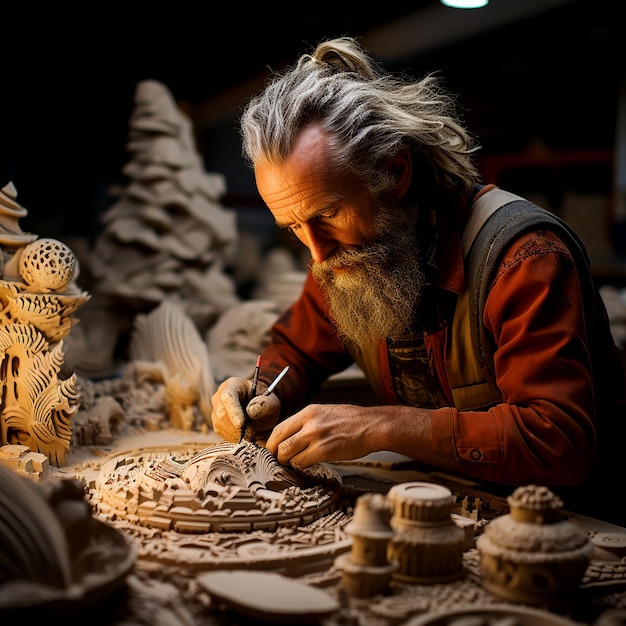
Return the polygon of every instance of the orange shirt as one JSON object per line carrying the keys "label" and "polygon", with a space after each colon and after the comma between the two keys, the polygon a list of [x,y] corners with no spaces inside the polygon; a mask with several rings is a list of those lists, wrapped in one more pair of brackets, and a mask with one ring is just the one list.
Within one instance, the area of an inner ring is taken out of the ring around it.
{"label": "orange shirt", "polygon": [[[610,422],[626,421],[624,378],[620,354],[611,337],[606,312],[599,295],[595,318],[587,335],[582,307],[580,286],[571,253],[554,233],[536,230],[518,238],[504,255],[485,305],[483,320],[497,347],[494,356],[495,381],[502,400],[483,408],[455,406],[451,382],[460,373],[451,371],[453,360],[450,350],[452,321],[433,332],[422,332],[430,372],[434,372],[443,400],[432,406],[432,440],[430,444],[433,467],[490,482],[509,485],[534,484],[571,486],[580,484],[591,471],[598,433]],[[355,360],[338,339],[318,286],[309,274],[300,298],[275,324],[271,332],[272,342],[263,353],[264,373],[270,379],[286,364],[290,365],[290,377],[281,384],[279,393],[285,416],[302,407],[328,376],[344,369]],[[458,226],[453,218],[442,217],[439,227],[438,269],[433,293],[462,295],[466,289]],[[383,340],[371,354],[357,357],[383,404],[398,404],[397,387],[390,366],[389,352]]]}

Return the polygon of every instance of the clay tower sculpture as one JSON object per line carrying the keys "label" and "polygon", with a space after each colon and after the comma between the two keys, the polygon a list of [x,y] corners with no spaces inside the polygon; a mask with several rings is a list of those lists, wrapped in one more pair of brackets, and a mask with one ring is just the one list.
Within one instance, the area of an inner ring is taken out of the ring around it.
{"label": "clay tower sculpture", "polygon": [[[146,80],[137,84],[134,100],[135,106],[130,118],[127,148],[131,158],[122,171],[128,182],[110,189],[116,201],[100,216],[103,227],[95,242],[89,258],[90,272],[93,277],[91,292],[97,305],[92,307],[93,321],[84,314],[83,320],[90,329],[90,340],[83,353],[73,357],[87,376],[101,377],[115,370],[114,360],[128,358],[113,351],[116,346],[122,350],[132,329],[132,321],[137,314],[148,313],[165,300],[174,301],[190,317],[203,336],[222,314],[240,302],[235,283],[227,270],[235,262],[238,239],[236,213],[220,204],[226,189],[224,176],[204,171],[202,157],[195,148],[191,120],[178,106],[166,86],[155,80]],[[101,337],[98,329],[104,326],[108,329]]]}
{"label": "clay tower sculpture", "polygon": [[394,532],[390,525],[390,510],[387,500],[381,493],[367,493],[357,498],[353,518],[346,528],[346,532],[352,537],[351,551],[336,558],[335,567],[342,572],[342,585],[351,597],[368,598],[388,592],[393,573],[397,567],[396,563],[388,559],[388,546]]}
{"label": "clay tower sculpture", "polygon": [[394,575],[397,580],[425,584],[448,582],[462,577],[465,573],[462,560],[463,553],[467,546],[465,531],[452,519],[452,509],[455,503],[455,497],[448,488],[434,483],[417,481],[394,485],[389,491],[388,496],[393,512],[391,526],[396,532],[389,545],[390,558],[398,563],[398,568]]}

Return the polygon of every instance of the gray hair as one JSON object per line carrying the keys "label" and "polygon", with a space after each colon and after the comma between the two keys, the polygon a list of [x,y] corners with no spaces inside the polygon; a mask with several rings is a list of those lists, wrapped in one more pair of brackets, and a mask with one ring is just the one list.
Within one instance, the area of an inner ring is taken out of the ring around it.
{"label": "gray hair", "polygon": [[406,147],[432,169],[431,184],[446,189],[448,193],[469,193],[479,177],[471,156],[477,148],[473,138],[460,122],[456,112],[454,99],[433,74],[418,80],[385,72],[353,38],[343,37],[320,43],[312,54],[303,54],[295,65],[272,79],[261,94],[252,98],[245,106],[240,120],[243,156],[251,166],[264,162],[279,164],[287,158],[302,130],[312,124],[319,124],[331,139],[335,157],[334,165],[357,174],[375,196],[392,189],[394,183],[387,171],[386,164],[390,158]]}

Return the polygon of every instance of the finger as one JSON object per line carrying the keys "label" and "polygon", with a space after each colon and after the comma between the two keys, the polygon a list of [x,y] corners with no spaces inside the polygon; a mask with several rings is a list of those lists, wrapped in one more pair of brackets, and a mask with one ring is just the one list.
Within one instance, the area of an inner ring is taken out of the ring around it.
{"label": "finger", "polygon": [[226,412],[235,427],[240,428],[242,427],[245,421],[244,411],[237,391],[231,388],[227,388],[221,394],[220,399],[222,403],[222,407]]}
{"label": "finger", "polygon": [[289,418],[281,423],[277,424],[273,429],[268,438],[266,443],[266,447],[276,458],[278,454],[278,447],[281,442],[296,432],[296,430],[292,430],[290,422],[291,422],[293,418]]}
{"label": "finger", "polygon": [[301,464],[304,461],[303,454],[307,448],[308,444],[303,437],[296,436],[292,436],[279,443],[276,458],[283,465],[291,465],[295,467],[300,467],[300,465],[294,465],[294,462],[298,464],[298,457]]}
{"label": "finger", "polygon": [[308,448],[299,453],[295,455],[289,460],[289,464],[295,469],[300,471],[305,469],[313,464],[306,460],[307,456],[307,452]]}
{"label": "finger", "polygon": [[241,429],[239,428],[235,428],[230,420],[227,419],[221,422],[216,420],[214,423],[214,432],[225,441],[236,442],[240,440],[241,436],[240,437]]}
{"label": "finger", "polygon": [[[293,416],[276,425],[266,443],[266,448],[283,464],[287,464],[290,458],[302,449],[298,447],[296,435],[300,432],[300,422]],[[298,438],[302,440],[301,444],[306,448],[303,438]]]}

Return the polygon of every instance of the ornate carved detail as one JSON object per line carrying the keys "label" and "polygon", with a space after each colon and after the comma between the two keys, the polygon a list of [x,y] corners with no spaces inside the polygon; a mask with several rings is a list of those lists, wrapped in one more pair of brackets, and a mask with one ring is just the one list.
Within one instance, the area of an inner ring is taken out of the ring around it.
{"label": "ornate carved detail", "polygon": [[336,510],[342,493],[342,484],[339,476],[322,466],[301,473],[281,465],[267,450],[247,441],[238,444],[228,443],[215,444],[195,453],[189,458],[176,458],[163,452],[146,450],[113,459],[104,464],[95,485],[94,501],[99,511],[108,518],[134,519],[140,525],[188,533],[253,531],[257,529],[270,530],[308,524]]}
{"label": "ornate carved detail", "polygon": [[78,399],[75,389],[75,375],[63,380],[59,375],[63,362],[62,341],[51,347],[35,327],[18,324],[11,324],[0,328],[0,387],[2,395],[2,443],[27,445],[31,450],[46,454],[53,465],[60,466],[66,462],[70,444],[71,433],[70,418],[78,409]]}
{"label": "ornate carved detail", "polygon": [[327,466],[319,465],[300,472],[281,466],[267,450],[245,440],[239,444],[222,442],[208,444],[198,442],[136,449],[111,455],[100,464],[98,474],[89,481],[89,498],[96,517],[124,533],[138,548],[138,566],[181,569],[188,573],[221,569],[274,570],[291,577],[329,570],[337,555],[350,549],[351,539],[343,529],[350,519],[352,507],[340,476]]}
{"label": "ornate carved detail", "polygon": [[37,240],[37,236],[23,233],[17,221],[27,213],[17,202],[15,187],[10,183],[0,191],[0,249],[2,260],[0,287],[0,443],[27,445],[32,451],[46,454],[53,465],[61,466],[66,462],[69,451],[71,434],[70,418],[79,409],[75,375],[61,376],[64,363],[63,341],[76,321],[72,316],[89,298],[88,294],[80,291],[73,281],[77,272],[77,263],[72,252],[64,243],[51,239]]}

